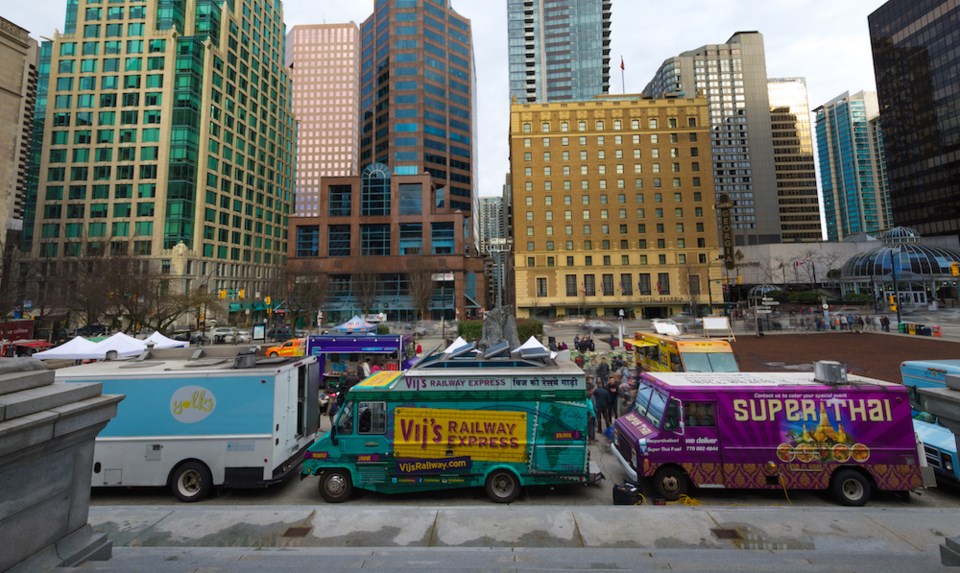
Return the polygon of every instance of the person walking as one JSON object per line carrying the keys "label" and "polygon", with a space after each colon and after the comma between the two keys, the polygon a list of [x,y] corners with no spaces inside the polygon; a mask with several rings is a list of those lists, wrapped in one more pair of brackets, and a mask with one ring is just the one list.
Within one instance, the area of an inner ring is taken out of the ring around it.
{"label": "person walking", "polygon": [[597,367],[596,372],[597,386],[607,386],[611,370],[609,365],[607,362],[605,357],[602,357],[600,363]]}
{"label": "person walking", "polygon": [[597,423],[596,425],[597,431],[602,433],[603,429],[603,423],[606,422],[606,427],[610,427],[612,423],[610,412],[611,395],[605,386],[598,384],[593,392]]}
{"label": "person walking", "polygon": [[888,315],[884,314],[880,320],[881,327],[884,332],[890,332],[890,320]]}

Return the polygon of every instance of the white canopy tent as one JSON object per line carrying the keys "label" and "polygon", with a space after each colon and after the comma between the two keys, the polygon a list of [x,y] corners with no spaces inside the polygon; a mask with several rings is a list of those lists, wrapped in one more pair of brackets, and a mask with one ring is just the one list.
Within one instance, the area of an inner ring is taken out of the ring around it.
{"label": "white canopy tent", "polygon": [[153,333],[143,341],[145,346],[152,343],[154,348],[158,349],[175,348],[182,348],[190,346],[188,341],[177,341],[169,338],[157,331]]}
{"label": "white canopy tent", "polygon": [[95,352],[96,343],[90,341],[80,336],[78,336],[59,346],[45,351],[34,353],[31,357],[45,360],[49,359],[54,360],[79,360],[89,358],[91,354]]}
{"label": "white canopy tent", "polygon": [[116,353],[116,357],[129,357],[141,354],[145,350],[146,346],[145,341],[131,337],[121,332],[119,332],[100,342],[96,343],[92,353],[95,354],[84,358],[103,359],[111,356],[112,353]]}

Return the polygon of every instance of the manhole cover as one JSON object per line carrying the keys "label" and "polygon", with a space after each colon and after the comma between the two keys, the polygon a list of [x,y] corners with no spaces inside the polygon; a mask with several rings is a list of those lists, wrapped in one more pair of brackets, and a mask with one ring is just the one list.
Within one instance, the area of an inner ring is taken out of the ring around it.
{"label": "manhole cover", "polygon": [[737,531],[733,529],[711,529],[712,533],[719,539],[732,540],[737,540],[742,539],[741,534]]}
{"label": "manhole cover", "polygon": [[284,537],[304,537],[311,531],[311,527],[292,527],[287,529],[283,536]]}

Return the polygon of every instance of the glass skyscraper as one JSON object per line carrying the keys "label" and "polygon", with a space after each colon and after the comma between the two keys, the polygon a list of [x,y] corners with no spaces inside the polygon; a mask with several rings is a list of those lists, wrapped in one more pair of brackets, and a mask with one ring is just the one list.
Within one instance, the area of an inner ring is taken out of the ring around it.
{"label": "glass skyscraper", "polygon": [[508,19],[510,86],[510,96],[521,103],[545,102],[563,100],[582,100],[608,93],[610,81],[610,55],[612,0],[508,0]]}
{"label": "glass skyscraper", "polygon": [[893,215],[896,225],[913,227],[923,235],[960,235],[960,81],[960,37],[957,32],[960,15],[960,4],[953,0],[890,0],[869,16],[869,23]]}
{"label": "glass skyscraper", "polygon": [[[476,144],[474,113],[475,92],[473,51],[470,21],[454,11],[447,0],[376,0],[374,13],[361,25],[360,134],[359,169],[363,172],[374,165],[385,165],[394,175],[417,175],[428,172],[440,194],[436,201],[446,208],[460,210],[476,223]],[[478,228],[471,234],[475,242]]]}
{"label": "glass skyscraper", "polygon": [[[284,64],[284,23],[280,0],[67,0],[65,33],[56,35],[51,46],[40,170],[35,195],[35,224],[25,238],[31,257],[47,268],[53,264],[72,264],[93,257],[129,257],[141,260],[156,273],[169,277],[169,289],[187,293],[199,288],[269,293],[278,283],[286,260],[287,224],[292,202],[295,148],[289,76]],[[240,311],[240,302],[231,305],[231,312]]]}
{"label": "glass skyscraper", "polygon": [[848,91],[816,109],[816,129],[828,240],[837,241],[856,234],[883,231],[893,226],[883,161],[881,153],[882,135],[877,120],[879,113],[876,92],[861,92],[851,95]]}

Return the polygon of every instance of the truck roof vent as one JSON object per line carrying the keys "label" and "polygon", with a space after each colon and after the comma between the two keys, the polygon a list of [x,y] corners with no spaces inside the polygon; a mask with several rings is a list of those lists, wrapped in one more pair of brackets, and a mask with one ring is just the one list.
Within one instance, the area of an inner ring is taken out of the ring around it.
{"label": "truck roof vent", "polygon": [[815,381],[825,384],[834,385],[846,384],[848,379],[847,374],[847,369],[846,365],[835,361],[819,361],[814,364]]}

